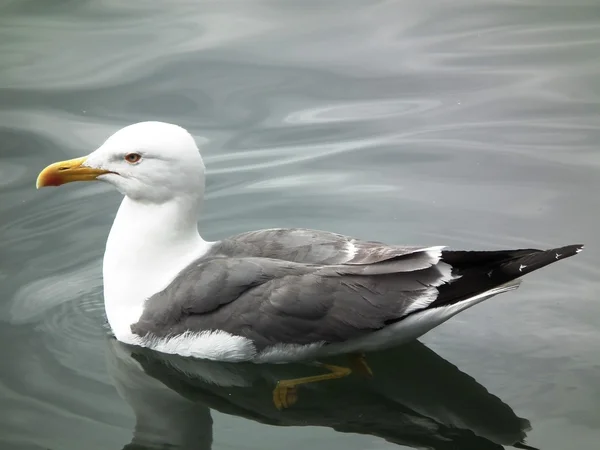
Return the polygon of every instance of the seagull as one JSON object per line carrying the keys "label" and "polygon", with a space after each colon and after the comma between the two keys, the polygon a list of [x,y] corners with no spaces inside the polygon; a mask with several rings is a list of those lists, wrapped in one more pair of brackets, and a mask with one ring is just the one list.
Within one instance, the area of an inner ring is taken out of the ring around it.
{"label": "seagull", "polygon": [[[205,166],[194,137],[182,127],[164,122],[141,122],[121,128],[88,156],[54,163],[40,171],[36,187],[58,186],[75,181],[101,181],[113,186],[124,195],[107,239],[103,261],[104,304],[108,322],[115,338],[123,343],[188,357],[231,362],[278,363],[319,359],[340,354],[356,356],[355,366],[371,374],[362,356],[367,352],[392,347],[416,339],[462,311],[496,295],[517,288],[523,275],[580,252],[584,245],[571,245],[547,250],[519,249],[496,251],[459,251],[440,246],[416,246],[392,245],[319,230],[299,228],[276,228],[251,231],[212,242],[202,239],[197,226],[205,192]],[[351,372],[350,368],[326,365],[330,373],[282,385],[283,391],[303,383],[343,377]]]}

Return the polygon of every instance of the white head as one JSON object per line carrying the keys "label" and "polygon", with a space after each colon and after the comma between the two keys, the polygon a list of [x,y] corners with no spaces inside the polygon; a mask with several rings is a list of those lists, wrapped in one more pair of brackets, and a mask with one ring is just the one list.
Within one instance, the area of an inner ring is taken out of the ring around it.
{"label": "white head", "polygon": [[199,235],[197,221],[204,194],[204,165],[197,146],[192,136],[180,126],[157,122],[144,122],[125,127],[111,136],[96,150],[86,157],[55,163],[45,168],[37,178],[37,187],[58,186],[69,182],[100,180],[115,186],[125,197],[116,215],[107,240],[103,263],[103,279],[106,314],[117,339],[126,340],[131,334],[130,325],[139,319],[145,299],[164,288],[182,268],[204,253],[209,246]]}
{"label": "white head", "polygon": [[164,203],[170,200],[185,196],[202,197],[204,192],[204,163],[194,139],[186,130],[176,125],[160,122],[141,122],[123,128],[112,135],[95,151],[86,157],[55,163],[44,169],[38,177],[37,187],[56,186],[75,181],[83,181],[100,180],[113,185],[124,195],[135,201],[145,203]]}

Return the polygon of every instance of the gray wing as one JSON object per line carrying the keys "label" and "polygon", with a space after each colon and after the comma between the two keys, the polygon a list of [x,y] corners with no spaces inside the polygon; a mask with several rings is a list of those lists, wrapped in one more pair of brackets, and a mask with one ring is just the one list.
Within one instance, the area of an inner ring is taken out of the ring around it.
{"label": "gray wing", "polygon": [[279,343],[294,344],[335,343],[358,337],[399,319],[419,307],[425,307],[436,299],[437,288],[448,276],[426,250],[417,252],[370,265],[331,265],[303,264],[267,258],[230,258],[220,257],[202,260],[191,265],[166,289],[148,300],[139,322],[132,326],[132,331],[140,336],[163,337],[190,332],[220,330],[252,340],[258,350]]}
{"label": "gray wing", "polygon": [[[331,264],[371,264],[425,250],[427,247],[386,245],[380,242],[360,240],[352,237],[325,231],[297,228],[276,228],[249,232],[233,236],[220,242],[213,250],[213,254],[232,257],[258,257],[271,258],[304,263]],[[437,251],[437,257],[442,247],[434,247],[427,250]]]}

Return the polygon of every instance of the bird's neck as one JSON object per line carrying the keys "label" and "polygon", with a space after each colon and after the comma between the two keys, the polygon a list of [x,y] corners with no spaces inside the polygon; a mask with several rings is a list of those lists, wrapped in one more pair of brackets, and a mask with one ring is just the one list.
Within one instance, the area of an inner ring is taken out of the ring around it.
{"label": "bird's neck", "polygon": [[118,339],[126,341],[130,331],[130,325],[139,319],[145,300],[168,285],[180,270],[207,251],[210,245],[200,237],[197,226],[197,220],[201,204],[193,199],[184,198],[160,204],[138,202],[125,197],[116,216],[107,241],[103,263],[104,295],[106,313],[112,329]]}

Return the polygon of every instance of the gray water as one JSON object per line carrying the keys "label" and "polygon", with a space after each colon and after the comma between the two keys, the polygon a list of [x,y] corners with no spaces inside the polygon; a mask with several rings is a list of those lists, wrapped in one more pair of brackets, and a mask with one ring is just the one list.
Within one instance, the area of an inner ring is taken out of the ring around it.
{"label": "gray water", "polygon": [[[600,325],[598,227],[600,216],[600,7],[591,2],[515,1],[238,1],[4,0],[0,12],[0,449],[306,449],[499,449],[525,437],[528,444],[541,449],[597,449],[600,438]],[[141,120],[164,120],[185,126],[199,139],[208,169],[207,203],[199,224],[204,238],[213,240],[250,229],[293,226],[324,229],[389,243],[447,245],[453,248],[492,249],[586,243],[585,252],[528,276],[520,290],[494,298],[465,312],[408,346],[369,357],[375,374],[371,380],[355,376],[302,388],[296,406],[279,412],[269,398],[276,380],[315,372],[313,367],[198,364],[194,376],[184,376],[173,363],[120,345],[107,334],[102,303],[101,261],[105,240],[121,197],[106,186],[89,183],[35,191],[36,174],[50,162],[90,153],[118,128]]]}

